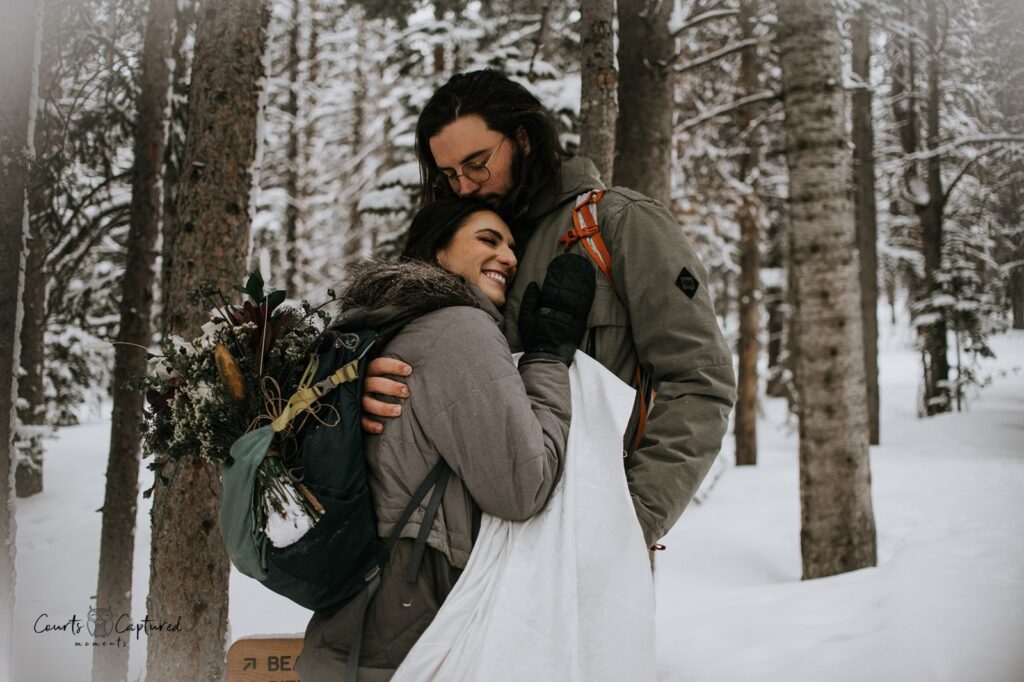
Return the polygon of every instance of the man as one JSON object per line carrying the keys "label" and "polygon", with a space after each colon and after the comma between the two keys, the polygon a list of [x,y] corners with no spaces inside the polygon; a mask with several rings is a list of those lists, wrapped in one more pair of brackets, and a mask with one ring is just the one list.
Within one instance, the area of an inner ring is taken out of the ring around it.
{"label": "man", "polygon": [[[647,545],[652,546],[673,526],[697,490],[718,453],[736,393],[731,354],[718,327],[706,284],[705,270],[668,210],[656,201],[626,188],[607,189],[597,207],[599,228],[610,253],[613,285],[595,268],[597,288],[584,342],[580,346],[625,382],[635,384],[638,363],[657,393],[638,447],[625,460],[627,482]],[[605,189],[592,162],[581,157],[569,158],[559,143],[557,131],[538,100],[522,86],[493,70],[456,75],[433,95],[418,119],[416,139],[425,203],[450,195],[478,196],[493,204],[511,223],[521,250],[518,274],[507,295],[504,331],[514,352],[521,349],[515,323],[527,283],[542,282],[548,263],[567,248],[558,241],[571,227],[576,197],[592,189]],[[366,391],[399,398],[408,397],[406,386],[383,375],[407,376],[416,369],[383,357],[370,365]],[[399,415],[402,406],[365,396],[364,412],[382,417]],[[364,417],[364,429],[379,433],[383,425]],[[569,250],[589,257],[578,241]]]}

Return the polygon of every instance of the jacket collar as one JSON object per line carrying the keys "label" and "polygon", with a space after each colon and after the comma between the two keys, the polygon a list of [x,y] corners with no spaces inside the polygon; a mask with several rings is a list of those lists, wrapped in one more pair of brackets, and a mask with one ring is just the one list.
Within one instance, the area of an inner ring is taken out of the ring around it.
{"label": "jacket collar", "polygon": [[525,217],[531,221],[536,221],[551,213],[583,193],[592,189],[604,189],[605,187],[593,162],[588,158],[577,156],[562,161],[558,182],[543,188],[533,197],[525,210]]}

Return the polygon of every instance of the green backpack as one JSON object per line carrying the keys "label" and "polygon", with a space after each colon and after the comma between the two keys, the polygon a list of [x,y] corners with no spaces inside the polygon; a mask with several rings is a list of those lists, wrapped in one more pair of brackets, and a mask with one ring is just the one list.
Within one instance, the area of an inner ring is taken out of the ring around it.
{"label": "green backpack", "polygon": [[[318,353],[317,371],[312,384],[317,396],[311,410],[336,410],[341,419],[332,426],[310,418],[297,436],[302,481],[323,507],[324,514],[303,537],[285,548],[274,547],[256,523],[256,471],[265,456],[274,433],[270,424],[243,435],[231,448],[232,463],[223,469],[223,492],[220,509],[220,526],[229,557],[238,570],[302,606],[315,611],[335,612],[368,588],[367,605],[379,585],[380,576],[401,530],[433,488],[407,575],[415,582],[426,545],[426,539],[452,471],[441,458],[413,495],[388,540],[380,540],[370,495],[360,416],[366,365],[415,315],[396,320],[382,329],[351,332],[328,330]],[[358,641],[352,648],[358,661]]]}

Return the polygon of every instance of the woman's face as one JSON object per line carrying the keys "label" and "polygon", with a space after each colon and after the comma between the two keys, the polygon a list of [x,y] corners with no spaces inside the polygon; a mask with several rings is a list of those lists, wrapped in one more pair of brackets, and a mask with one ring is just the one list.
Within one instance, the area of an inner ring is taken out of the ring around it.
{"label": "woman's face", "polygon": [[515,274],[517,261],[513,251],[514,244],[510,229],[497,214],[489,211],[479,211],[469,216],[461,227],[457,230],[448,246],[438,251],[436,260],[446,270],[463,277],[470,283],[480,288],[490,301],[499,307],[505,303],[506,292]]}

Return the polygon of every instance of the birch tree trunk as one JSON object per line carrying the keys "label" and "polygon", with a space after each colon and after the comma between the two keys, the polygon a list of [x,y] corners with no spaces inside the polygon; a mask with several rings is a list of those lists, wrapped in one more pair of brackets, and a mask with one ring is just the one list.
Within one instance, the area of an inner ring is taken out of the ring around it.
{"label": "birch tree trunk", "polygon": [[814,0],[780,0],[778,38],[784,91],[787,163],[790,175],[789,199],[792,224],[792,265],[797,294],[797,383],[799,394],[801,545],[805,580],[876,565],[876,541],[871,499],[867,423],[859,294],[849,154],[844,122],[840,40],[832,5]]}
{"label": "birch tree trunk", "polygon": [[[131,385],[134,378],[146,372],[147,349],[152,341],[151,319],[156,279],[154,267],[156,242],[159,236],[162,213],[162,171],[167,133],[177,0],[151,0],[147,17],[141,68],[141,85],[137,110],[132,181],[132,194],[126,265],[121,284],[120,321],[113,371],[113,409],[102,523],[96,608],[109,608],[114,618],[130,613],[140,459],[139,425],[143,417],[143,395]],[[128,679],[130,637],[129,645],[122,647],[101,647],[93,649],[92,678],[97,682]]]}
{"label": "birch tree trunk", "polygon": [[0,79],[5,93],[0,100],[0,318],[6,322],[0,326],[0,679],[14,679],[13,662],[16,534],[13,447],[15,404],[17,392],[23,281],[28,220],[26,192],[32,150],[36,60],[35,44],[39,37],[38,4],[36,0],[6,0],[0,11]]}
{"label": "birch tree trunk", "polygon": [[852,133],[854,145],[854,168],[856,193],[855,210],[860,269],[861,303],[870,444],[879,445],[879,397],[877,356],[878,334],[877,311],[878,290],[877,269],[877,235],[874,154],[874,136],[872,118],[872,91],[870,87],[870,19],[863,5],[856,13],[851,27],[853,72],[858,75],[866,88],[854,91],[852,98]]}
{"label": "birch tree trunk", "polygon": [[[760,307],[762,302],[760,279],[760,212],[758,199],[752,192],[741,198],[737,216],[740,232],[739,322],[737,399],[734,426],[736,441],[736,465],[755,465],[757,461],[757,438],[756,427],[759,384],[757,366],[760,349]],[[752,95],[758,90],[758,69],[756,47],[751,45],[741,50],[739,85],[741,97]],[[753,38],[757,9],[756,0],[743,0],[740,4],[739,22],[741,39]],[[747,148],[740,161],[741,179],[749,186],[749,174],[756,168],[758,161],[756,132],[752,131],[747,141]],[[757,107],[753,104],[746,104],[738,110],[739,130],[746,130],[755,118]]]}
{"label": "birch tree trunk", "polygon": [[610,187],[613,182],[613,172],[615,157],[615,130],[618,113],[618,106],[616,101],[617,75],[615,60],[613,26],[614,16],[614,0],[584,0],[581,4],[581,63],[582,79],[580,117],[580,141],[579,154],[594,162],[604,183]]}
{"label": "birch tree trunk", "polygon": [[672,151],[673,73],[667,66],[674,54],[674,41],[667,27],[674,3],[652,0],[618,0],[619,38],[618,54],[619,70],[618,92],[619,114],[616,131],[616,153],[614,167],[614,177],[617,184],[634,189],[662,202],[666,206],[671,206],[671,155]]}
{"label": "birch tree trunk", "polygon": [[[262,58],[268,13],[262,0],[223,0],[200,5],[188,116],[188,125],[178,198],[178,217],[168,237],[173,245],[171,269],[165,294],[168,331],[190,338],[196,335],[207,316],[201,308],[189,305],[185,296],[204,281],[228,291],[243,278],[250,242],[250,212],[263,72]],[[156,487],[152,516],[152,548],[148,615],[153,620],[181,624],[181,632],[153,633],[148,639],[147,682],[224,679],[227,629],[229,566],[218,526],[218,506],[221,486],[217,468],[195,457],[166,472],[171,482]]]}

